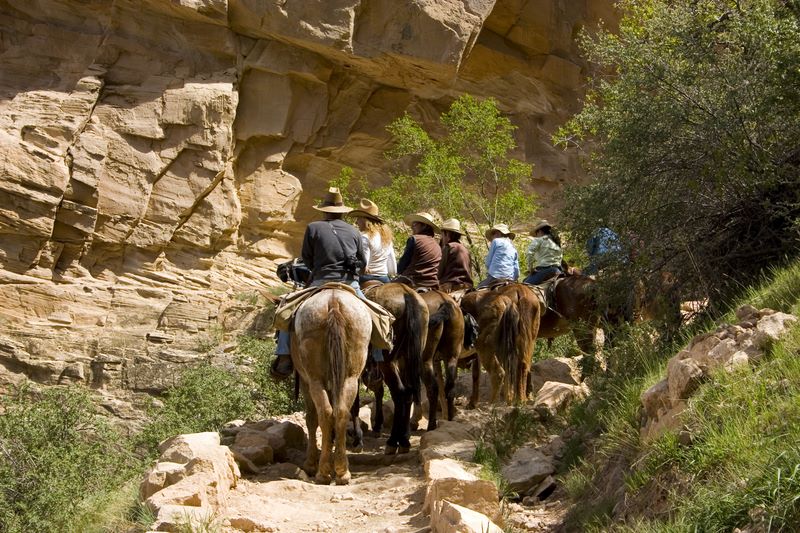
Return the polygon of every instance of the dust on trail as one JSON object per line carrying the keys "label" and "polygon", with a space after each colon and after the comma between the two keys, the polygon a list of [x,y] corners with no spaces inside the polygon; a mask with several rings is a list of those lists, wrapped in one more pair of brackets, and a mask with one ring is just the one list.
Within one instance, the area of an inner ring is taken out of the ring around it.
{"label": "dust on trail", "polygon": [[[377,438],[364,434],[364,451],[359,453],[347,452],[353,478],[349,485],[321,485],[297,479],[279,479],[269,474],[241,480],[229,497],[229,505],[225,517],[232,521],[233,527],[238,523],[236,517],[246,517],[253,523],[262,524],[260,529],[285,532],[372,532],[403,533],[429,530],[429,518],[422,511],[425,495],[425,484],[423,468],[419,456],[419,431],[412,438],[412,450],[409,454],[390,456],[383,455],[384,436]],[[226,531],[240,531],[235,527]]]}
{"label": "dust on trail", "polygon": [[[376,437],[371,431],[364,431],[364,451],[357,453],[347,450],[352,479],[349,485],[318,485],[301,473],[302,479],[286,479],[297,476],[300,469],[289,463],[274,465],[261,475],[243,478],[229,495],[228,508],[222,517],[226,533],[245,531],[367,533],[409,533],[430,531],[430,516],[423,512],[426,487],[423,465],[419,452],[421,431],[413,432],[411,440],[412,448],[409,454],[384,456],[383,448],[387,434]],[[518,503],[508,503],[504,509],[505,532],[550,532],[559,530],[569,506],[558,491],[546,501],[533,506],[524,506]],[[459,407],[455,422],[474,428],[486,424],[492,417],[491,407],[485,404],[475,410],[465,411],[466,397],[457,399]],[[420,426],[427,426],[427,420],[423,419]]]}

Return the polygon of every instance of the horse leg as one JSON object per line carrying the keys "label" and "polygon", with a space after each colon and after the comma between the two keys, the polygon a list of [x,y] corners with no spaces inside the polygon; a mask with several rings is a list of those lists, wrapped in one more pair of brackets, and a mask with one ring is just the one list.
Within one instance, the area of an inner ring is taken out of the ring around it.
{"label": "horse leg", "polygon": [[317,472],[320,452],[317,443],[317,435],[318,419],[315,405],[312,399],[307,385],[301,381],[302,388],[305,407],[305,418],[308,431],[308,441],[306,459],[303,466],[303,470],[309,475],[313,475]]}
{"label": "horse leg", "polygon": [[444,398],[446,401],[446,411],[442,411],[446,414],[448,420],[450,421],[454,419],[456,413],[455,404],[455,387],[457,375],[457,356],[453,356],[448,359],[446,363],[446,367],[444,391]]}
{"label": "horse leg", "polygon": [[480,375],[481,369],[480,360],[476,354],[471,364],[472,384],[472,388],[470,400],[468,405],[468,409],[475,409],[479,400],[480,388]]}
{"label": "horse leg", "polygon": [[346,451],[346,428],[351,414],[347,408],[348,402],[345,400],[350,397],[354,397],[353,405],[357,405],[358,401],[358,378],[349,378],[345,380],[343,391],[341,394],[342,401],[340,405],[334,406],[335,426],[335,438],[334,463],[337,485],[349,484],[351,478]]}
{"label": "horse leg", "polygon": [[350,411],[350,415],[353,425],[353,432],[354,436],[353,443],[353,450],[360,453],[363,449],[363,432],[361,428],[359,415],[360,407],[360,399],[357,390]]}
{"label": "horse leg", "polygon": [[[436,375],[436,381],[440,390],[446,390],[446,386],[445,379],[442,369],[442,363],[444,362],[437,359],[434,363],[434,368]],[[439,398],[439,407],[444,415],[448,414],[447,407],[447,400],[446,396],[440,395]]]}
{"label": "horse leg", "polygon": [[383,406],[384,386],[383,379],[377,379],[372,382],[370,388],[374,394],[375,400],[375,406],[374,421],[372,429],[375,434],[379,436],[382,431],[384,420]]}
{"label": "horse leg", "polygon": [[385,452],[388,456],[397,453],[399,447],[410,447],[410,405],[411,401],[410,392],[404,388],[399,376],[395,364],[384,362],[380,364],[385,383],[389,388],[394,405],[394,416],[391,431],[386,443]]}
{"label": "horse leg", "polygon": [[316,476],[316,482],[323,484],[329,484],[332,478],[333,473],[332,462],[332,450],[333,442],[332,435],[334,430],[333,423],[333,409],[330,403],[327,392],[319,386],[309,385],[309,390],[316,409],[322,437],[321,448],[319,459],[319,465]]}
{"label": "horse leg", "polygon": [[423,380],[425,384],[428,398],[429,407],[428,432],[437,428],[437,419],[439,388],[434,369],[433,362],[433,357],[429,357],[424,363],[423,370]]}

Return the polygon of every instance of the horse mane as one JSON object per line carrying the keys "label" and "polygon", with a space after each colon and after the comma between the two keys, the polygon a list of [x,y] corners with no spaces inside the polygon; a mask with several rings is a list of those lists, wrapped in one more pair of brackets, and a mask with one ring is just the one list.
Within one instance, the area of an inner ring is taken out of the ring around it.
{"label": "horse mane", "polygon": [[345,359],[345,320],[341,308],[339,300],[331,297],[327,319],[327,347],[329,356],[330,370],[328,389],[330,394],[332,408],[339,404],[339,394],[344,388],[344,380],[346,376]]}

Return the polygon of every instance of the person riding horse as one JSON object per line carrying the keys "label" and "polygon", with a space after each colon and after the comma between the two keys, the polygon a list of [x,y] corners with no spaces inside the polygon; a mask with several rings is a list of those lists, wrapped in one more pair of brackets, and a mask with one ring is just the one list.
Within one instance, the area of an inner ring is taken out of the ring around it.
{"label": "person riding horse", "polygon": [[[358,280],[358,274],[366,262],[360,233],[353,227],[342,220],[343,215],[352,211],[350,207],[345,206],[339,188],[331,187],[320,204],[313,208],[325,214],[323,220],[310,223],[305,230],[302,248],[302,262],[312,271],[309,286],[317,286],[332,282],[338,282],[349,285],[355,289],[360,298],[364,299]],[[290,339],[288,331],[279,331],[276,352],[276,358],[271,367],[272,375],[280,380],[290,376],[294,370],[290,353]]]}
{"label": "person riding horse", "polygon": [[438,272],[439,284],[442,291],[449,293],[472,289],[474,284],[471,275],[470,254],[468,250],[459,240],[463,234],[459,220],[452,218],[443,222],[440,229],[442,254]]}
{"label": "person riding horse", "polygon": [[485,232],[485,238],[491,242],[485,263],[487,268],[488,273],[487,278],[479,283],[478,288],[488,287],[494,282],[502,279],[515,281],[518,279],[520,270],[518,252],[511,241],[515,238],[515,234],[511,232],[506,224],[497,224]]}
{"label": "person riding horse", "polygon": [[439,229],[433,220],[433,216],[425,212],[419,212],[405,217],[404,222],[412,228],[412,234],[407,240],[404,252],[398,263],[399,277],[408,279],[413,287],[424,287],[435,288],[439,286],[438,269],[442,254],[442,250],[433,236]]}
{"label": "person riding horse", "polygon": [[526,252],[526,256],[529,272],[523,282],[532,285],[540,284],[563,273],[562,268],[563,255],[560,239],[553,229],[551,224],[545,220],[540,220],[531,231],[532,239]]}
{"label": "person riding horse", "polygon": [[391,229],[380,216],[378,205],[365,198],[360,200],[360,206],[349,213],[350,217],[356,217],[356,223],[361,233],[362,245],[366,258],[366,264],[363,272],[359,278],[361,284],[376,280],[386,284],[391,278],[397,274],[397,268]]}

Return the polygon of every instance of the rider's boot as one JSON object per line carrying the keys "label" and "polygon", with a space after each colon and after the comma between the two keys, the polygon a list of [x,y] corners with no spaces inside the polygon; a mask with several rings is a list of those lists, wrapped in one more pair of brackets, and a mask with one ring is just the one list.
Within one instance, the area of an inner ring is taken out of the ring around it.
{"label": "rider's boot", "polygon": [[271,369],[271,374],[274,379],[282,380],[291,376],[294,371],[292,360],[290,354],[277,354],[276,359],[272,362]]}

